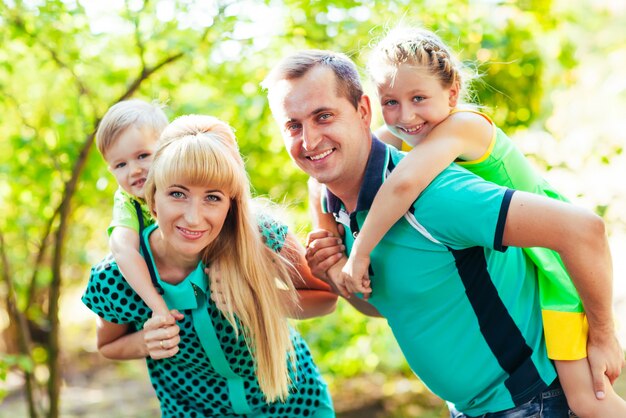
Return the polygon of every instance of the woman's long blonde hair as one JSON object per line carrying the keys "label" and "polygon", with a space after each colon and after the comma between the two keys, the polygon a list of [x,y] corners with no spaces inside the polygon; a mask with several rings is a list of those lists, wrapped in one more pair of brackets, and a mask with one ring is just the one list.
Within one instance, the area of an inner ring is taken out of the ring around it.
{"label": "woman's long blonde hair", "polygon": [[234,311],[241,324],[242,332],[256,365],[256,373],[260,387],[268,401],[283,400],[288,396],[290,383],[290,368],[293,372],[295,357],[287,320],[288,306],[297,301],[296,291],[290,278],[293,268],[289,262],[264,244],[259,228],[258,219],[252,211],[249,180],[231,127],[218,119],[210,116],[190,115],[177,118],[162,132],[145,188],[146,202],[153,208],[155,190],[174,179],[195,185],[210,185],[226,192],[231,200],[231,205],[222,229],[217,238],[203,251],[202,258],[207,266],[218,265],[221,278],[221,286],[227,305],[225,315],[238,336],[239,331]]}

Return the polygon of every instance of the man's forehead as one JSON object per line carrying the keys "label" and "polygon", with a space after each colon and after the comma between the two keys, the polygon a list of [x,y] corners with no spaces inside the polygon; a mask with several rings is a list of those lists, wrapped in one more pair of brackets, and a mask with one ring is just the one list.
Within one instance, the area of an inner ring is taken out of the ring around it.
{"label": "man's forehead", "polygon": [[[313,68],[310,72],[299,78],[295,79],[284,79],[277,82],[273,87],[268,97],[271,106],[276,116],[280,113],[285,114],[282,116],[291,119],[298,119],[315,112],[315,109],[336,107],[339,100],[335,86],[334,77],[329,79],[328,74],[321,74]],[[329,76],[333,76],[332,70]]]}

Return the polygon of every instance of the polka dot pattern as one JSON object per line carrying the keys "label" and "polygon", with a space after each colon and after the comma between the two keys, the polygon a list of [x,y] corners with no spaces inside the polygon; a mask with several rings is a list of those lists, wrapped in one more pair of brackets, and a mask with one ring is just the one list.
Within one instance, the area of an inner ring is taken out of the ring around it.
{"label": "polka dot pattern", "polygon": [[[234,413],[230,403],[226,380],[215,371],[202,347],[194,329],[191,310],[183,311],[184,319],[179,322],[181,339],[179,345],[180,351],[174,357],[160,360],[146,359],[151,381],[160,402],[163,417],[243,417]],[[232,370],[244,380],[245,396],[253,412],[249,417],[334,417],[331,401],[326,386],[313,362],[310,351],[302,338],[295,330],[290,331],[296,354],[296,372],[292,374],[291,393],[285,402],[266,403],[255,376],[255,365],[242,335],[236,336],[233,328],[211,300],[207,298],[209,315],[224,354]],[[114,260],[110,256],[92,268],[89,282],[82,299],[86,306],[107,321],[122,324],[130,324],[132,329],[141,329],[150,316],[151,311],[122,277]],[[287,227],[263,219],[260,223],[260,229],[268,246],[276,251],[281,249],[286,235]]]}

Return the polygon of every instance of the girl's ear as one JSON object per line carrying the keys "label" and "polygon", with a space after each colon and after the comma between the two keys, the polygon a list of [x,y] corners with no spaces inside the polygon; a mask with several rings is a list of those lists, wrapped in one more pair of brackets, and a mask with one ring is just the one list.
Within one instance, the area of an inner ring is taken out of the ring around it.
{"label": "girl's ear", "polygon": [[456,80],[449,89],[449,106],[452,108],[456,107],[458,103],[460,92],[460,83]]}

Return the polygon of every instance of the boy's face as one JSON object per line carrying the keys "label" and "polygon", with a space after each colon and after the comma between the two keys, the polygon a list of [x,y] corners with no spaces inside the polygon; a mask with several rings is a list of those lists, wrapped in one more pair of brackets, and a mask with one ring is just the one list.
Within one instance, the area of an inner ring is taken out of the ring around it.
{"label": "boy's face", "polygon": [[132,126],[122,132],[112,146],[110,146],[105,155],[110,171],[115,177],[119,185],[123,190],[132,195],[139,198],[144,198],[144,186],[150,165],[151,165],[158,137],[151,128],[139,128]]}

